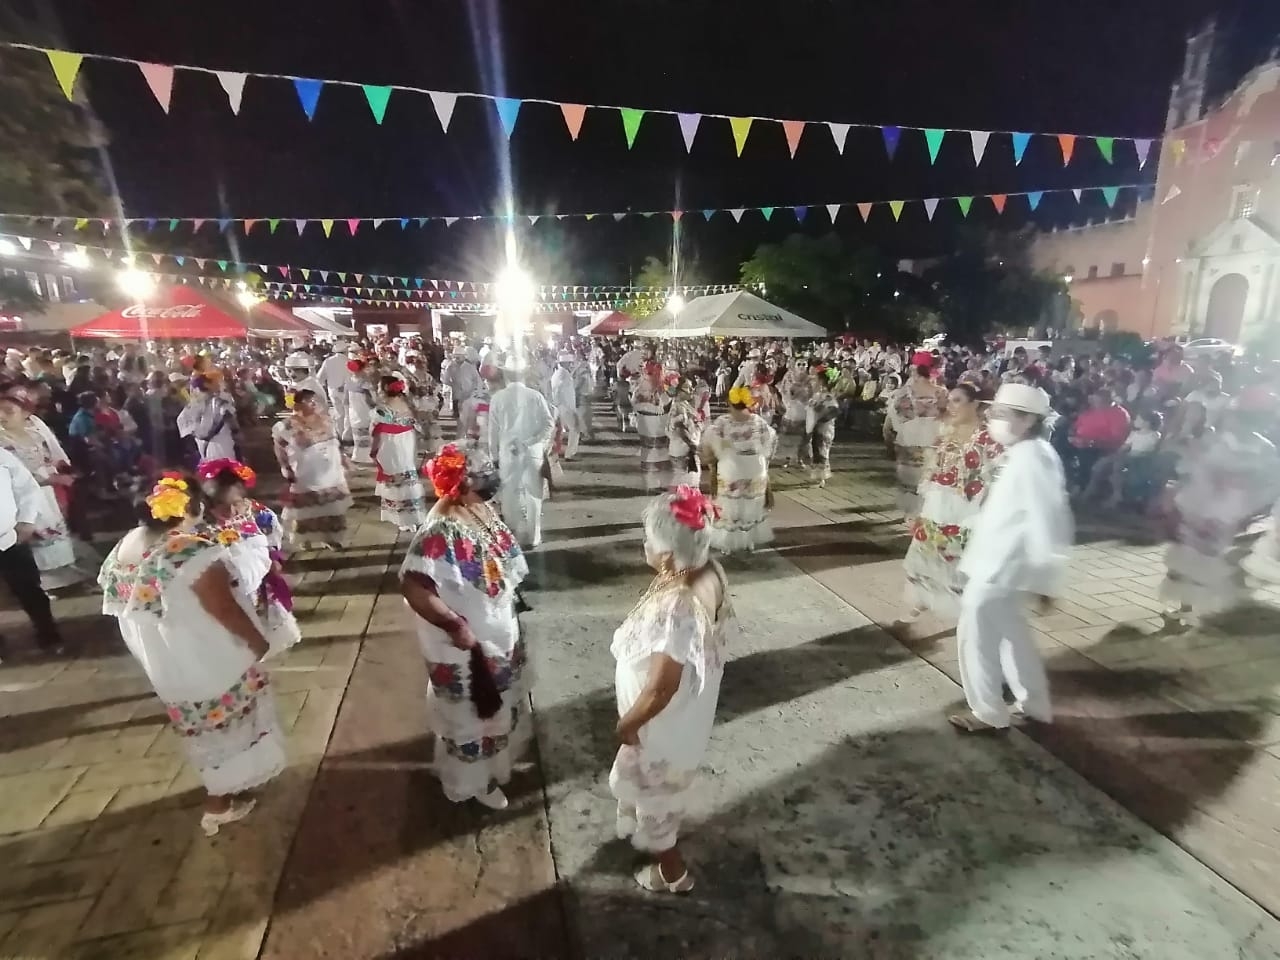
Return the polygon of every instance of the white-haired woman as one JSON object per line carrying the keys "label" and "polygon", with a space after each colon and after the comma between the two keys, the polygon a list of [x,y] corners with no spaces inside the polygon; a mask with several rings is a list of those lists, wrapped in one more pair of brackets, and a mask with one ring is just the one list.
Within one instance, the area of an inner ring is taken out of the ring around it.
{"label": "white-haired woman", "polygon": [[401,571],[402,595],[413,616],[413,623],[428,672],[428,725],[435,738],[434,768],[447,798],[456,803],[474,799],[495,811],[509,805],[501,786],[509,780],[515,758],[532,737],[524,672],[525,653],[516,611],[516,589],[529,571],[517,540],[489,504],[498,487],[497,469],[479,450],[446,445],[425,468],[439,499],[409,546]]}
{"label": "white-haired woman", "polygon": [[712,502],[693,488],[682,487],[653,499],[644,515],[646,561],[658,574],[614,635],[611,651],[617,661],[615,679],[619,718],[616,729],[620,745],[610,775],[610,787],[617,800],[617,834],[654,858],[635,875],[638,883],[647,890],[686,893],[695,886],[678,846],[679,829],[689,810],[692,786],[712,731],[723,669],[724,653],[736,627],[723,569],[709,557]]}

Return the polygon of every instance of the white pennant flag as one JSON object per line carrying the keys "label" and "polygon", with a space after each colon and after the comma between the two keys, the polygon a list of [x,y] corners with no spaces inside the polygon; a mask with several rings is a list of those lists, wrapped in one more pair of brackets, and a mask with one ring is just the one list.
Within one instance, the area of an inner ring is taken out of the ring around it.
{"label": "white pennant flag", "polygon": [[18,237],[19,242],[25,250],[30,251],[32,243],[31,238],[27,237]]}
{"label": "white pennant flag", "polygon": [[701,114],[696,114],[678,113],[677,116],[683,139],[687,152],[691,152],[692,144],[701,120]]}
{"label": "white pennant flag", "polygon": [[385,218],[380,219],[373,219],[372,223],[375,230],[383,223],[385,222]]}
{"label": "white pennant flag", "polygon": [[233,114],[238,114],[240,109],[243,91],[246,79],[246,74],[237,72],[223,71],[214,71],[228,98],[229,104]]}
{"label": "white pennant flag", "polygon": [[1080,202],[1082,198],[1083,188],[1076,188],[1072,191],[1077,202]]}
{"label": "white pennant flag", "polygon": [[451,93],[432,91],[428,92],[444,132],[447,132],[456,103],[457,93]]}
{"label": "white pennant flag", "polygon": [[304,231],[307,224],[307,220],[303,219],[295,220],[295,224],[298,235],[302,235]]}
{"label": "white pennant flag", "polygon": [[839,153],[842,154],[845,148],[846,139],[851,125],[846,123],[840,123],[828,122],[828,126]]}
{"label": "white pennant flag", "polygon": [[627,215],[624,213],[614,213],[613,217],[616,221],[620,221]]}
{"label": "white pennant flag", "polygon": [[531,225],[536,224],[537,220],[539,219],[539,215],[528,215],[528,219]]}
{"label": "white pennant flag", "polygon": [[740,220],[745,211],[745,208],[735,208],[730,210],[731,213],[736,222],[740,222]]}
{"label": "white pennant flag", "polygon": [[839,204],[827,204],[826,208],[833,226],[836,221],[841,205]]}
{"label": "white pennant flag", "polygon": [[460,218],[454,217],[445,217],[444,221],[447,227],[450,226]]}
{"label": "white pennant flag", "polygon": [[567,216],[567,214],[557,214],[556,217],[557,220],[564,220]]}
{"label": "white pennant flag", "polygon": [[984,155],[990,136],[990,131],[970,131],[971,140],[971,144],[976,165],[980,164]]}
{"label": "white pennant flag", "polygon": [[930,198],[923,201],[928,219],[931,221],[933,217],[939,202],[938,198]]}
{"label": "white pennant flag", "polygon": [[1173,200],[1177,197],[1181,195],[1182,192],[1179,187],[1175,183],[1170,189],[1166,196],[1161,202],[1162,205],[1166,204]]}

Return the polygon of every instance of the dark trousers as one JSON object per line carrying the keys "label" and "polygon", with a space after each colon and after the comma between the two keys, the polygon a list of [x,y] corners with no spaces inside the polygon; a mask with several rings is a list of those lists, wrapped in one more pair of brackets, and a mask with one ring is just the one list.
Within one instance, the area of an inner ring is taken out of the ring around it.
{"label": "dark trousers", "polygon": [[50,600],[41,585],[41,577],[31,549],[28,545],[19,543],[0,552],[0,577],[6,584],[30,620],[35,630],[37,642],[41,647],[58,646],[62,641],[52,614]]}

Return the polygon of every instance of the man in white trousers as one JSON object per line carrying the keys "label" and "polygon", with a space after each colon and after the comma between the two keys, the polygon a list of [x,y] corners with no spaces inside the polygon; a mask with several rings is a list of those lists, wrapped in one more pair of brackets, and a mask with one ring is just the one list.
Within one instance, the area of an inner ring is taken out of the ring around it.
{"label": "man in white trousers", "polygon": [[560,429],[564,431],[565,439],[564,460],[572,460],[577,456],[580,437],[578,425],[576,391],[573,370],[575,358],[571,352],[561,352],[557,359],[557,367],[550,380],[550,404]]}
{"label": "man in white trousers", "polygon": [[[1004,731],[1014,715],[1048,723],[1052,717],[1046,672],[1026,619],[1032,601],[1047,605],[1061,587],[1073,539],[1073,526],[1061,461],[1043,434],[1051,406],[1044,390],[1024,384],[1004,384],[997,390],[990,414],[987,432],[1005,448],[958,567],[965,578],[957,630],[961,678],[969,711],[948,718],[958,729],[970,733]],[[1002,681],[1011,691],[1015,701],[1011,709],[1003,698]]]}
{"label": "man in white trousers", "polygon": [[333,424],[341,442],[352,442],[353,436],[348,410],[347,386],[353,377],[347,363],[360,357],[361,349],[357,344],[352,343],[342,352],[335,351],[321,363],[317,378],[323,386],[329,402]]}
{"label": "man in white trousers", "polygon": [[488,434],[488,450],[499,471],[500,483],[498,501],[503,519],[523,547],[529,550],[540,545],[542,539],[541,520],[546,484],[544,475],[547,447],[552,437],[555,421],[546,401],[536,390],[516,379],[505,384],[502,376],[496,373],[489,405]]}

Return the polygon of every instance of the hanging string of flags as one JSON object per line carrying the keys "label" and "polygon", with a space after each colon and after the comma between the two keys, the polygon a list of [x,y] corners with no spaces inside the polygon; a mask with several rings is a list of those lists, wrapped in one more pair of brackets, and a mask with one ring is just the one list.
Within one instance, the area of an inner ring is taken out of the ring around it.
{"label": "hanging string of flags", "polygon": [[833,225],[843,208],[856,208],[864,222],[868,222],[876,209],[887,210],[896,222],[909,207],[919,205],[930,222],[943,201],[954,202],[962,217],[968,217],[976,199],[989,200],[996,214],[1003,214],[1012,198],[1024,198],[1031,212],[1037,211],[1045,195],[1070,194],[1080,203],[1086,195],[1101,197],[1109,207],[1114,207],[1124,189],[1150,190],[1150,184],[1127,183],[1101,186],[1015,191],[1001,193],[957,195],[925,198],[789,205],[705,208],[700,210],[663,210],[511,215],[474,215],[462,217],[338,218],[201,218],[179,217],[119,218],[78,217],[0,213],[0,218],[19,219],[31,224],[48,224],[55,230],[71,224],[76,231],[85,231],[92,225],[106,232],[113,228],[140,227],[149,231],[164,228],[171,233],[189,224],[193,235],[212,223],[220,234],[238,227],[247,237],[261,224],[273,236],[281,223],[292,223],[300,236],[311,226],[319,224],[326,237],[331,237],[336,223],[345,223],[348,236],[355,236],[365,223],[375,230],[389,224],[405,230],[432,222],[444,222],[447,227],[459,221],[512,223],[526,221],[532,225],[544,220],[579,219],[589,221],[599,218],[619,221],[629,217],[667,217],[679,222],[688,214],[700,214],[707,221],[720,214],[728,214],[738,223],[747,213],[760,214],[765,221],[771,221],[777,211],[789,212],[797,222],[803,223],[812,209],[824,209]]}
{"label": "hanging string of flags", "polygon": [[728,122],[737,155],[741,156],[751,131],[767,125],[779,129],[793,159],[803,136],[811,127],[826,128],[838,152],[843,155],[849,130],[878,130],[890,161],[897,155],[904,133],[920,134],[931,164],[936,162],[945,140],[966,140],[976,165],[982,162],[992,135],[1007,139],[1015,165],[1020,164],[1033,137],[1055,141],[1064,166],[1071,162],[1080,141],[1092,141],[1098,153],[1109,164],[1115,163],[1117,145],[1129,144],[1141,168],[1145,166],[1156,138],[1103,136],[1086,134],[958,129],[745,116],[597,104],[567,103],[548,99],[502,97],[476,92],[450,92],[397,84],[382,85],[330,78],[312,78],[271,72],[222,70],[185,64],[162,64],[106,55],[53,49],[19,42],[3,42],[3,46],[42,52],[47,57],[55,78],[66,98],[73,96],[75,82],[85,59],[134,65],[164,113],[170,110],[175,79],[178,72],[214,76],[224,91],[233,114],[239,114],[247,78],[291,82],[307,120],[313,120],[325,86],[360,88],[376,123],[382,125],[393,93],[424,95],[430,99],[443,131],[447,134],[459,98],[490,102],[505,135],[510,140],[523,106],[528,103],[558,107],[572,141],[578,139],[587,111],[617,113],[628,149],[633,146],[643,121],[650,116],[675,117],[687,153],[691,149],[704,119]]}

